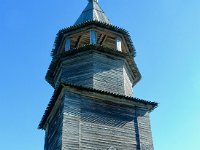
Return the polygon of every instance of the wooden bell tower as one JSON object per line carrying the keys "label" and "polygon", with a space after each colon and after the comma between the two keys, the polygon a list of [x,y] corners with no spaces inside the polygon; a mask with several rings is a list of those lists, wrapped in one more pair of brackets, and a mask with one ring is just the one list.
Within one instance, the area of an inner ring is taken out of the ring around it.
{"label": "wooden bell tower", "polygon": [[157,103],[135,98],[132,93],[132,89],[136,83],[140,80],[141,76],[134,60],[135,50],[130,37],[127,31],[121,28],[112,25],[99,5],[98,0],[89,0],[88,4],[74,25],[70,27],[60,30],[57,35],[55,42],[55,47],[52,51],[52,61],[47,72],[46,79],[52,86],[55,90],[46,110],[39,125],[39,129],[45,129],[45,150],[135,150],[153,150],[153,145],[151,131],[149,114],[157,105]]}

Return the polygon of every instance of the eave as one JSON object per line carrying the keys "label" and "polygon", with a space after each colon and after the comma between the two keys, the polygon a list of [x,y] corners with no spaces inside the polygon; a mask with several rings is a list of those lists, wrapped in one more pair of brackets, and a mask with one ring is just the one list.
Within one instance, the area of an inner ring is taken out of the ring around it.
{"label": "eave", "polygon": [[69,56],[73,56],[74,54],[83,52],[87,51],[91,51],[91,50],[109,54],[114,55],[120,57],[122,57],[126,59],[129,66],[131,70],[133,75],[134,75],[134,79],[133,86],[141,79],[141,75],[133,58],[130,54],[121,52],[116,50],[110,49],[105,47],[94,45],[85,45],[87,46],[76,48],[78,49],[72,49],[68,51],[62,53],[56,56],[52,61],[48,69],[48,71],[45,78],[46,78],[47,82],[51,84],[54,88],[54,77],[55,71],[60,65],[60,64],[65,57]]}
{"label": "eave", "polygon": [[61,84],[54,92],[54,93],[47,107],[40,123],[38,127],[40,129],[44,129],[44,126],[52,110],[53,109],[58,97],[63,89],[64,89],[71,92],[76,91],[80,91],[81,95],[82,94],[85,92],[90,95],[96,97],[94,96],[99,95],[108,97],[112,97],[116,99],[115,103],[120,103],[118,104],[124,105],[135,108],[138,107],[140,107],[148,109],[150,111],[154,110],[158,105],[158,103],[149,101],[136,98],[124,96],[125,95],[120,95],[113,93],[107,92],[100,90],[89,88],[81,86],[69,84]]}

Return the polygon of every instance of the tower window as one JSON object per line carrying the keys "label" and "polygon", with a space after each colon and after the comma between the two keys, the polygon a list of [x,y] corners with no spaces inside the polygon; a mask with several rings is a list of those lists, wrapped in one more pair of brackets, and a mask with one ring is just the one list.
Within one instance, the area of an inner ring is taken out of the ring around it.
{"label": "tower window", "polygon": [[116,50],[121,51],[122,51],[122,41],[120,37],[117,37],[116,40]]}
{"label": "tower window", "polygon": [[90,44],[96,44],[97,42],[97,34],[95,30],[90,30]]}

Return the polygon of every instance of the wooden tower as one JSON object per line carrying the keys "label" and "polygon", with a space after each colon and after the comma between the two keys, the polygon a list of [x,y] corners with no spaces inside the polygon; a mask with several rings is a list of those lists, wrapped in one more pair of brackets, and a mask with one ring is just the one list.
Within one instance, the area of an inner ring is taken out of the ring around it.
{"label": "wooden tower", "polygon": [[140,80],[141,76],[136,65],[134,60],[135,50],[130,37],[127,31],[121,28],[112,25],[99,5],[97,0],[89,0],[88,4],[74,25],[70,27],[60,30],[57,35],[55,42],[55,47],[52,51],[52,61],[47,72],[46,79],[55,89],[54,93],[51,99],[39,125],[39,129],[45,129],[45,150],[135,150],[153,150],[153,145],[151,131],[149,114],[157,105],[157,103],[139,99],[133,97],[132,92],[133,86]]}

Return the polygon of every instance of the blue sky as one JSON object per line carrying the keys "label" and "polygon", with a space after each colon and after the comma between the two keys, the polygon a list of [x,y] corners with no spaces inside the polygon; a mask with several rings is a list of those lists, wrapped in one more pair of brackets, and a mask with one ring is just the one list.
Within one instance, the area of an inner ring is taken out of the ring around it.
{"label": "blue sky", "polygon": [[[134,96],[141,98],[158,102],[159,106],[151,115],[151,120],[155,150],[200,150],[200,144],[200,81],[200,0],[145,0],[141,1],[131,0],[99,0],[102,7],[113,24],[123,28],[129,31],[137,51],[137,55],[135,59],[142,76],[142,80],[134,87]],[[48,103],[53,92],[52,88],[44,79],[47,70],[51,60],[50,53],[58,30],[73,24],[81,13],[87,3],[87,0],[54,0],[42,1],[36,0],[32,1],[22,0],[0,0],[0,70],[1,68],[0,81],[0,149],[13,150],[13,149],[26,150],[42,150],[44,142],[44,132],[36,129],[38,124]]]}

